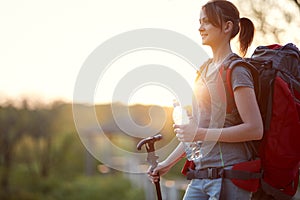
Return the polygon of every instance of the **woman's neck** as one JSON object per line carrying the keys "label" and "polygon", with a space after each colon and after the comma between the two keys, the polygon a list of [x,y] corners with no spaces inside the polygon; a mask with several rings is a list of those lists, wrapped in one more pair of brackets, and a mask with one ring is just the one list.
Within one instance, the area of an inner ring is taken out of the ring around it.
{"label": "woman's neck", "polygon": [[229,44],[228,44],[221,46],[219,45],[218,47],[214,48],[212,47],[213,56],[212,61],[212,63],[216,64],[220,64],[226,59],[228,55],[232,53],[232,52],[231,48]]}

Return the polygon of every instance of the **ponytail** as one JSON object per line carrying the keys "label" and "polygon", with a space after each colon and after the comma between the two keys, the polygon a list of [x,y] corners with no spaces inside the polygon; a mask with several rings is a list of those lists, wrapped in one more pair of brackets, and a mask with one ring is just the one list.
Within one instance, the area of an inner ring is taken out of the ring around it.
{"label": "ponytail", "polygon": [[240,49],[240,53],[244,56],[246,55],[247,51],[253,40],[254,34],[254,29],[255,31],[254,25],[250,19],[246,18],[242,17],[244,18],[240,18],[240,30],[239,37]]}

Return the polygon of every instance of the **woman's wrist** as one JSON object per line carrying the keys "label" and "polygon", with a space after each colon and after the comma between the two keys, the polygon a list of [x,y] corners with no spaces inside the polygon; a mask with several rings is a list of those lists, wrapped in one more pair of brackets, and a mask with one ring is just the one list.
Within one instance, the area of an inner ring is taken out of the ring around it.
{"label": "woman's wrist", "polygon": [[202,128],[198,128],[197,131],[197,135],[195,139],[197,141],[204,141],[207,130],[208,129]]}

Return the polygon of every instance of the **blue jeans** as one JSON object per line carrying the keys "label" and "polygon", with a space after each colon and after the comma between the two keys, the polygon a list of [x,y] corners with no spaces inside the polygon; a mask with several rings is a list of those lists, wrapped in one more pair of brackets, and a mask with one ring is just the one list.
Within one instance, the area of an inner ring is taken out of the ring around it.
{"label": "blue jeans", "polygon": [[249,192],[238,187],[233,184],[230,179],[223,179],[223,181],[220,177],[219,179],[193,179],[190,183],[183,198],[185,200],[219,200],[217,199],[226,200],[246,200],[251,199],[251,192]]}

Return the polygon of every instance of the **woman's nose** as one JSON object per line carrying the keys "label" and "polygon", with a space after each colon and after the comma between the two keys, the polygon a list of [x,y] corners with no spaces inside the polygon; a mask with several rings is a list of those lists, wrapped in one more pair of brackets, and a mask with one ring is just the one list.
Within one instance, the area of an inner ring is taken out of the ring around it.
{"label": "woman's nose", "polygon": [[204,30],[203,25],[200,24],[198,31],[200,32]]}

